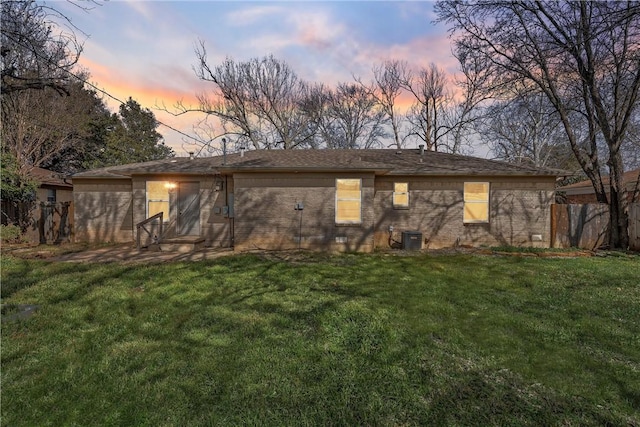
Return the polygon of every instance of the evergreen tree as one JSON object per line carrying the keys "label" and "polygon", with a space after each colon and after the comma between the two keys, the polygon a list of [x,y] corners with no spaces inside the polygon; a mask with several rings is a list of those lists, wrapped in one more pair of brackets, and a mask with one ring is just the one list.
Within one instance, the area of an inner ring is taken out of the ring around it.
{"label": "evergreen tree", "polygon": [[163,137],[156,129],[158,125],[154,115],[149,109],[143,108],[134,99],[130,98],[127,102],[121,105],[118,115],[113,114],[111,120],[113,125],[107,129],[106,137],[106,145],[95,166],[107,166],[163,159],[174,156],[173,150],[164,144]]}

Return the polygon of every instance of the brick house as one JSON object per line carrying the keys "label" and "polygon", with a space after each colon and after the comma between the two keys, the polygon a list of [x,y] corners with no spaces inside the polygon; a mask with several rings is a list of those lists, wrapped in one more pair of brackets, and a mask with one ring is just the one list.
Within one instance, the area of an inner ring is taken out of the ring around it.
{"label": "brick house", "polygon": [[[598,203],[596,198],[594,189],[590,180],[587,180],[558,188],[558,193],[563,194],[567,204],[594,204]],[[640,203],[640,169],[635,169],[624,173],[623,177],[627,191],[629,203]],[[602,178],[607,196],[609,192],[609,177],[605,176]]]}
{"label": "brick house", "polygon": [[207,158],[177,158],[91,170],[74,175],[74,192],[76,241],[133,242],[140,228],[136,226],[156,214],[162,213],[163,227],[158,239],[163,241],[180,237],[199,237],[207,246],[233,247],[237,250],[302,248],[326,250],[371,251],[377,248],[400,247],[403,238],[420,239],[412,245],[422,248],[436,248],[457,245],[497,245],[550,246],[550,206],[553,202],[557,171],[518,166],[491,160],[412,149],[400,150],[258,150]]}

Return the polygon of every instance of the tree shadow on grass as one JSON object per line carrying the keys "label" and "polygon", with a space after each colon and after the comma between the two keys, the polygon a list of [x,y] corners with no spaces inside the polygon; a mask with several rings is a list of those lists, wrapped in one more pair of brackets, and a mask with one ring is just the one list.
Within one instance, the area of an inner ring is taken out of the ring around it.
{"label": "tree shadow on grass", "polygon": [[614,417],[613,413],[600,410],[579,397],[563,396],[538,384],[530,385],[506,370],[494,372],[473,370],[464,373],[462,378],[451,380],[447,386],[439,389],[432,398],[424,422],[429,425],[571,425],[588,425],[601,426],[624,425],[629,421]]}
{"label": "tree shadow on grass", "polygon": [[3,300],[10,297],[15,293],[22,289],[29,288],[37,283],[42,279],[38,275],[34,274],[30,266],[27,262],[20,261],[16,261],[15,265],[11,266],[11,268],[3,267],[2,281],[2,285],[0,288],[0,295]]}
{"label": "tree shadow on grass", "polygon": [[[47,302],[52,303],[75,300],[83,297],[94,287],[103,285],[106,281],[123,276],[136,268],[132,266],[113,268],[102,268],[96,272],[96,266],[91,264],[63,263],[38,262],[38,265],[34,265],[34,261],[15,260],[12,265],[3,267],[1,294],[3,300],[11,297],[18,292],[45,282],[60,284],[56,288],[56,292],[49,297]],[[72,284],[71,278],[75,279]],[[43,294],[42,298],[47,299]]]}
{"label": "tree shadow on grass", "polygon": [[30,261],[15,259],[10,266],[3,266],[1,294],[2,299],[9,298],[17,292],[31,287],[45,280],[55,280],[56,276],[61,275],[66,275],[72,273],[84,273],[90,270],[90,266],[84,265],[63,265],[61,264],[53,265],[49,263],[43,263],[46,267],[39,266],[34,268],[34,261]]}

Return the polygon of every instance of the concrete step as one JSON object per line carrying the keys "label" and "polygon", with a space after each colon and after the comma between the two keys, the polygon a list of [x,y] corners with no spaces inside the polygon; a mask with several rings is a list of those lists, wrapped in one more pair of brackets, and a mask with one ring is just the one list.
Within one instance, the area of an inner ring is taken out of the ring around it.
{"label": "concrete step", "polygon": [[160,251],[167,252],[172,252],[187,253],[199,250],[204,248],[205,241],[204,237],[198,236],[181,236],[179,237],[164,239],[158,244]]}

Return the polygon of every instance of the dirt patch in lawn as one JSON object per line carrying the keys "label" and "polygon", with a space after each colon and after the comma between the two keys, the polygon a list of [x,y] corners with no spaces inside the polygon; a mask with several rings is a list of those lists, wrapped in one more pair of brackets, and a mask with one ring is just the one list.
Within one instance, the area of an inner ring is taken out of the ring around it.
{"label": "dirt patch in lawn", "polygon": [[66,244],[64,245],[13,245],[2,248],[2,255],[9,254],[18,258],[27,259],[39,259],[56,262],[76,262],[107,263],[111,262],[126,263],[157,263],[177,261],[191,261],[211,259],[234,253],[231,249],[221,248],[206,248],[188,253],[139,250],[134,244],[104,244],[100,245],[78,244]]}
{"label": "dirt patch in lawn", "polygon": [[2,304],[0,309],[2,322],[8,322],[22,320],[26,319],[32,316],[39,307],[38,305],[24,304]]}
{"label": "dirt patch in lawn", "polygon": [[25,259],[48,259],[72,253],[77,253],[101,247],[105,247],[107,245],[91,245],[87,243],[68,243],[57,245],[49,245],[29,243],[21,243],[17,244],[3,244],[1,249],[2,255],[9,255]]}

